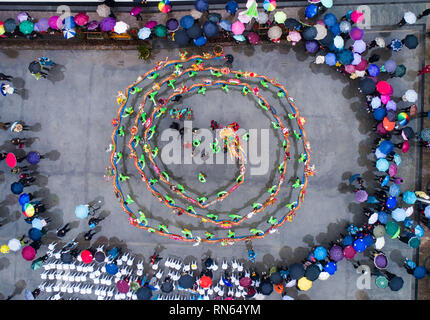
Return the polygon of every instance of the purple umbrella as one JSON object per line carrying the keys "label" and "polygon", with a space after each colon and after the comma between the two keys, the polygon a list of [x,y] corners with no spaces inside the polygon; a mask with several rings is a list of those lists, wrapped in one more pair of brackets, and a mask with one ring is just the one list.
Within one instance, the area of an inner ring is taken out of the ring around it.
{"label": "purple umbrella", "polygon": [[48,21],[49,23],[49,27],[52,29],[56,30],[60,28],[61,28],[62,24],[61,20],[59,16],[51,16]]}
{"label": "purple umbrella", "polygon": [[362,40],[356,40],[353,45],[353,51],[357,53],[363,53],[366,49],[366,43]]}
{"label": "purple umbrella", "polygon": [[92,21],[88,23],[90,24],[87,25],[87,29],[90,30],[95,30],[99,25],[99,23],[95,20]]}
{"label": "purple umbrella", "polygon": [[155,21],[148,21],[145,25],[144,27],[146,27],[150,29],[153,29],[158,23]]}
{"label": "purple umbrella", "polygon": [[17,19],[19,23],[24,22],[22,21],[28,20],[28,14],[25,12],[21,12],[17,15]]}
{"label": "purple umbrella", "polygon": [[40,154],[37,152],[31,151],[33,152],[29,152],[27,156],[27,160],[30,164],[37,165],[35,164],[39,163],[40,159]]}
{"label": "purple umbrella", "polygon": [[358,202],[365,202],[367,200],[368,196],[367,192],[364,190],[357,190],[359,191],[355,192],[355,200]]}
{"label": "purple umbrella", "polygon": [[171,32],[175,32],[179,27],[179,23],[177,19],[172,18],[168,20],[167,19],[166,25],[167,29]]}
{"label": "purple umbrella", "polygon": [[377,254],[374,258],[374,262],[375,266],[379,269],[385,269],[387,267],[388,263],[388,261],[386,257],[383,253],[379,253],[381,254]]}
{"label": "purple umbrella", "polygon": [[132,16],[136,16],[142,12],[142,8],[138,7],[135,7],[131,9],[130,14]]}
{"label": "purple umbrella", "polygon": [[363,30],[357,27],[355,27],[351,29],[350,34],[351,39],[356,40],[361,40],[363,38],[364,32]]}
{"label": "purple umbrella", "polygon": [[318,51],[319,47],[319,46],[318,42],[314,40],[309,40],[311,41],[306,41],[305,47],[306,45],[306,50],[310,53],[316,53]]}
{"label": "purple umbrella", "polygon": [[384,66],[384,68],[387,73],[391,73],[395,72],[396,68],[397,67],[396,62],[390,59],[385,62],[383,66]]}
{"label": "purple umbrella", "polygon": [[36,24],[35,22],[34,29],[35,31],[44,32],[46,32],[48,30],[49,26],[49,20],[46,18],[41,18]]}
{"label": "purple umbrella", "polygon": [[122,293],[127,293],[130,289],[128,282],[127,282],[124,280],[119,280],[116,285],[119,292]]}
{"label": "purple umbrella", "polygon": [[341,247],[337,245],[335,245],[330,249],[329,253],[331,260],[335,261],[336,262],[340,261],[344,258],[343,251]]}
{"label": "purple umbrella", "polygon": [[107,32],[105,31],[110,31],[115,27],[116,21],[115,19],[111,17],[107,17],[102,20],[100,24],[100,28],[101,30]]}
{"label": "purple umbrella", "polygon": [[392,100],[389,100],[386,105],[386,107],[387,111],[392,110],[392,111],[396,111],[397,107],[396,102]]}
{"label": "purple umbrella", "polygon": [[379,67],[375,64],[371,64],[368,66],[368,70],[367,70],[370,76],[375,77],[379,75],[380,71]]}

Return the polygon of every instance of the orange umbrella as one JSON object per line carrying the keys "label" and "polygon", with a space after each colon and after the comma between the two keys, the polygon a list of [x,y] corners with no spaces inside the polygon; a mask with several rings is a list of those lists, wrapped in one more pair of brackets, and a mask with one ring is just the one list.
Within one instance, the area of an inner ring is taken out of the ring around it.
{"label": "orange umbrella", "polygon": [[207,288],[211,286],[212,284],[212,280],[211,278],[207,276],[203,276],[199,281],[199,285],[203,288]]}
{"label": "orange umbrella", "polygon": [[284,288],[282,284],[275,284],[274,287],[275,291],[280,294],[282,294]]}
{"label": "orange umbrella", "polygon": [[386,116],[383,120],[383,126],[385,130],[390,131],[394,130],[395,126],[395,122],[390,121]]}

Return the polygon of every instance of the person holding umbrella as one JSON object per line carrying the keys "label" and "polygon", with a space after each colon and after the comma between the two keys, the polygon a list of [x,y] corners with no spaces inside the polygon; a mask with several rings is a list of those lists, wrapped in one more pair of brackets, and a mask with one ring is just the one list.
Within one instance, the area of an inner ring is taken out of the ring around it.
{"label": "person holding umbrella", "polygon": [[14,78],[12,76],[8,75],[5,74],[0,72],[0,79],[1,81],[5,81],[12,82],[10,81]]}
{"label": "person holding umbrella", "polygon": [[56,233],[58,237],[64,237],[67,233],[68,232],[72,229],[69,228],[69,223],[67,223],[64,227],[57,229],[57,232]]}
{"label": "person holding umbrella", "polygon": [[88,241],[90,241],[92,238],[97,232],[96,230],[93,234],[92,232],[94,231],[92,229],[90,230],[86,233],[84,235],[84,239]]}
{"label": "person holding umbrella", "polygon": [[105,219],[104,217],[94,217],[90,219],[89,219],[88,223],[90,228],[93,229],[95,228],[98,223]]}

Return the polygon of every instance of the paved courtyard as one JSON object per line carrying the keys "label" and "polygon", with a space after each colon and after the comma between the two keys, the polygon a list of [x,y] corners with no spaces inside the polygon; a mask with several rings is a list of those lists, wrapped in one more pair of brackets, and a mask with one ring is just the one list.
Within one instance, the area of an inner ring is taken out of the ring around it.
{"label": "paved courtyard", "polygon": [[[105,150],[109,143],[113,127],[111,123],[116,114],[116,92],[124,89],[152,67],[154,63],[167,57],[176,58],[179,50],[155,49],[150,62],[138,60],[136,51],[35,51],[1,50],[0,55],[0,71],[15,76],[14,85],[21,89],[21,94],[0,99],[1,121],[24,120],[33,130],[20,136],[35,138],[26,151],[36,150],[48,156],[38,166],[37,185],[29,188],[46,201],[53,221],[44,244],[56,239],[55,229],[67,222],[72,222],[73,229],[67,235],[68,239],[78,237],[82,241],[80,247],[84,248],[91,244],[82,240],[82,236],[88,229],[87,221],[79,221],[74,214],[75,206],[98,198],[103,199],[103,215],[108,217],[100,224],[100,231],[93,239],[91,246],[103,244],[107,247],[118,246],[143,258],[147,264],[156,246],[161,250],[161,257],[183,257],[186,261],[199,260],[203,254],[210,254],[220,263],[222,259],[235,257],[246,263],[247,253],[244,243],[223,247],[211,244],[202,244],[198,247],[150,234],[130,226],[113,192],[112,184],[104,180],[105,167],[109,165],[109,154]],[[316,168],[316,175],[310,179],[304,203],[293,222],[283,226],[278,233],[252,243],[257,253],[257,268],[263,270],[282,262],[289,264],[300,261],[306,257],[312,245],[326,244],[335,239],[352,222],[359,224],[364,221],[360,206],[353,203],[353,195],[346,184],[350,174],[363,173],[366,178],[371,178],[370,131],[372,123],[364,108],[363,97],[357,90],[357,82],[350,81],[326,65],[315,65],[313,56],[305,54],[301,46],[260,45],[255,47],[243,46],[225,48],[225,53],[235,55],[234,69],[254,71],[275,78],[285,86],[307,121],[305,127],[312,150],[312,162]],[[389,271],[404,276],[405,286],[399,293],[381,289],[358,290],[356,286],[357,275],[351,264],[345,261],[339,263],[338,272],[327,281],[315,281],[310,291],[301,294],[290,288],[287,294],[300,299],[410,299],[414,297],[414,282],[400,267],[404,257],[412,258],[414,252],[401,242],[388,240],[384,251],[389,254],[390,262]],[[195,109],[197,127],[208,127],[211,118],[223,123],[236,121],[245,128],[270,128],[270,122],[261,116],[261,112],[238,92],[230,91],[227,101],[224,92],[217,90],[203,96],[190,96],[182,103]],[[28,232],[29,226],[23,220],[16,197],[10,194],[10,184],[15,181],[4,162],[1,167],[0,186],[2,192],[0,215],[8,221],[0,230],[0,243]],[[30,263],[23,260],[20,254],[11,253],[0,258],[0,292],[6,297],[16,287],[34,289],[41,281],[37,271],[30,270]],[[396,62],[406,64],[409,70],[405,77],[391,81],[398,96],[410,87],[420,92],[422,86],[414,76],[421,67],[424,50],[421,43],[415,51],[406,49],[392,57]],[[132,176],[134,192],[151,215],[161,223],[174,227],[183,227],[182,221],[191,222],[190,218],[173,216],[161,207],[140,181]],[[242,208],[247,195],[261,196],[270,185],[268,181],[274,176],[276,157],[270,157],[272,167],[267,175],[251,177],[238,196],[234,194],[216,210],[227,212],[229,207]],[[48,56],[58,63],[48,80],[35,80],[27,70],[28,63],[39,56]],[[395,37],[402,39],[407,33],[413,33],[423,40],[421,27],[406,27],[400,31],[393,31],[383,25],[366,32],[367,40],[379,35],[389,40]],[[404,188],[415,188],[417,152],[413,147],[402,163],[401,174],[407,184]],[[217,165],[208,175],[211,180],[207,188],[228,183],[228,175],[235,172],[234,168]],[[199,169],[195,164],[171,169],[197,189],[196,176]],[[270,148],[270,155],[275,155],[279,146],[273,138]],[[9,131],[1,133],[1,140],[6,141],[14,136]],[[386,52],[381,52],[381,62],[389,58]],[[2,150],[13,150],[9,144],[3,143]],[[164,119],[161,126],[167,127],[171,121]],[[367,261],[362,255],[356,255],[360,259]],[[38,257],[46,250],[41,248]],[[279,299],[274,293],[270,298]],[[202,227],[194,223],[196,230]]]}

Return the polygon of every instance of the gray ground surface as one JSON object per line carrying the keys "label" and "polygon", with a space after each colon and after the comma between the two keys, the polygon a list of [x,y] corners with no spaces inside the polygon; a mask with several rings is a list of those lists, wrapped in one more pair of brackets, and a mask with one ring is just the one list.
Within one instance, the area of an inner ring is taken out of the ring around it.
{"label": "gray ground surface", "polygon": [[[37,137],[27,150],[36,150],[49,156],[40,163],[37,186],[29,188],[48,201],[50,215],[53,219],[47,239],[55,239],[55,228],[72,220],[74,228],[67,237],[81,236],[87,229],[86,221],[78,221],[74,214],[75,206],[102,196],[104,200],[103,214],[107,216],[93,242],[120,246],[144,257],[146,262],[157,244],[164,248],[160,255],[200,259],[204,253],[211,253],[219,262],[224,258],[236,257],[245,261],[248,257],[243,243],[228,248],[217,245],[201,245],[197,247],[162,238],[129,226],[126,217],[113,195],[111,183],[103,180],[104,169],[108,164],[108,154],[104,150],[109,143],[112,130],[111,121],[117,111],[115,97],[118,90],[122,90],[152,66],[137,59],[137,53],[128,51],[66,51],[3,51],[1,55],[1,71],[16,76],[15,87],[24,88],[22,96],[8,96],[0,101],[2,110],[1,121],[22,120],[33,127],[31,131],[20,136]],[[334,240],[350,221],[361,222],[360,207],[352,203],[353,195],[347,189],[345,183],[349,173],[361,172],[369,177],[371,168],[368,143],[373,140],[368,137],[371,124],[357,92],[356,83],[350,83],[327,66],[313,64],[313,58],[297,48],[268,45],[251,48],[246,46],[226,48],[224,52],[235,54],[235,69],[251,70],[276,78],[286,87],[307,120],[306,128],[312,149],[312,162],[316,165],[317,175],[311,178],[304,204],[293,223],[286,224],[279,232],[253,243],[258,254],[257,265],[260,269],[271,267],[274,262],[298,262],[308,254],[310,246]],[[309,292],[298,294],[293,288],[288,291],[290,295],[304,299],[413,299],[413,281],[400,267],[401,259],[412,256],[412,251],[398,241],[388,241],[385,250],[391,258],[390,272],[404,275],[405,285],[400,292],[378,289],[359,291],[355,284],[358,275],[349,263],[342,261],[335,276],[326,281],[316,281]],[[40,282],[37,271],[30,271],[30,263],[23,260],[20,254],[11,253],[0,258],[0,290],[5,297],[16,287],[34,289]],[[15,197],[11,196],[9,187],[14,179],[3,162],[1,217],[7,217],[8,223],[0,229],[1,244],[28,231],[29,226],[24,221]],[[413,75],[420,69],[423,50],[421,45],[414,51],[406,49],[392,56],[396,62],[407,64],[408,72],[404,78],[392,80],[397,97],[410,87],[420,91],[420,85]],[[34,81],[27,69],[28,62],[42,55],[49,56],[59,64],[49,80]],[[415,148],[405,158],[401,173],[411,189],[415,182]],[[375,27],[372,32],[367,32],[366,37],[374,37],[380,33],[388,40],[395,37],[402,38],[411,31],[419,35],[421,28],[406,27],[400,31],[382,31]],[[251,122],[249,117],[259,119],[261,112],[255,107],[247,114],[231,112],[227,119],[241,123]],[[160,206],[140,183],[140,196],[151,213]],[[159,50],[154,53],[152,62],[177,55],[177,51]],[[208,107],[225,106],[224,93],[220,91]],[[212,113],[197,115],[205,123],[209,123]],[[159,217],[175,222],[168,212],[160,212]],[[232,106],[242,99],[240,95],[231,94]],[[198,103],[191,97],[187,101],[196,111]],[[1,139],[6,140],[15,136],[5,131]],[[238,206],[244,202],[236,197],[231,203]],[[264,177],[260,177],[261,188],[265,187]],[[11,145],[4,144],[2,149],[11,150]],[[82,248],[90,244],[82,241]],[[271,125],[267,122],[262,127]]]}

